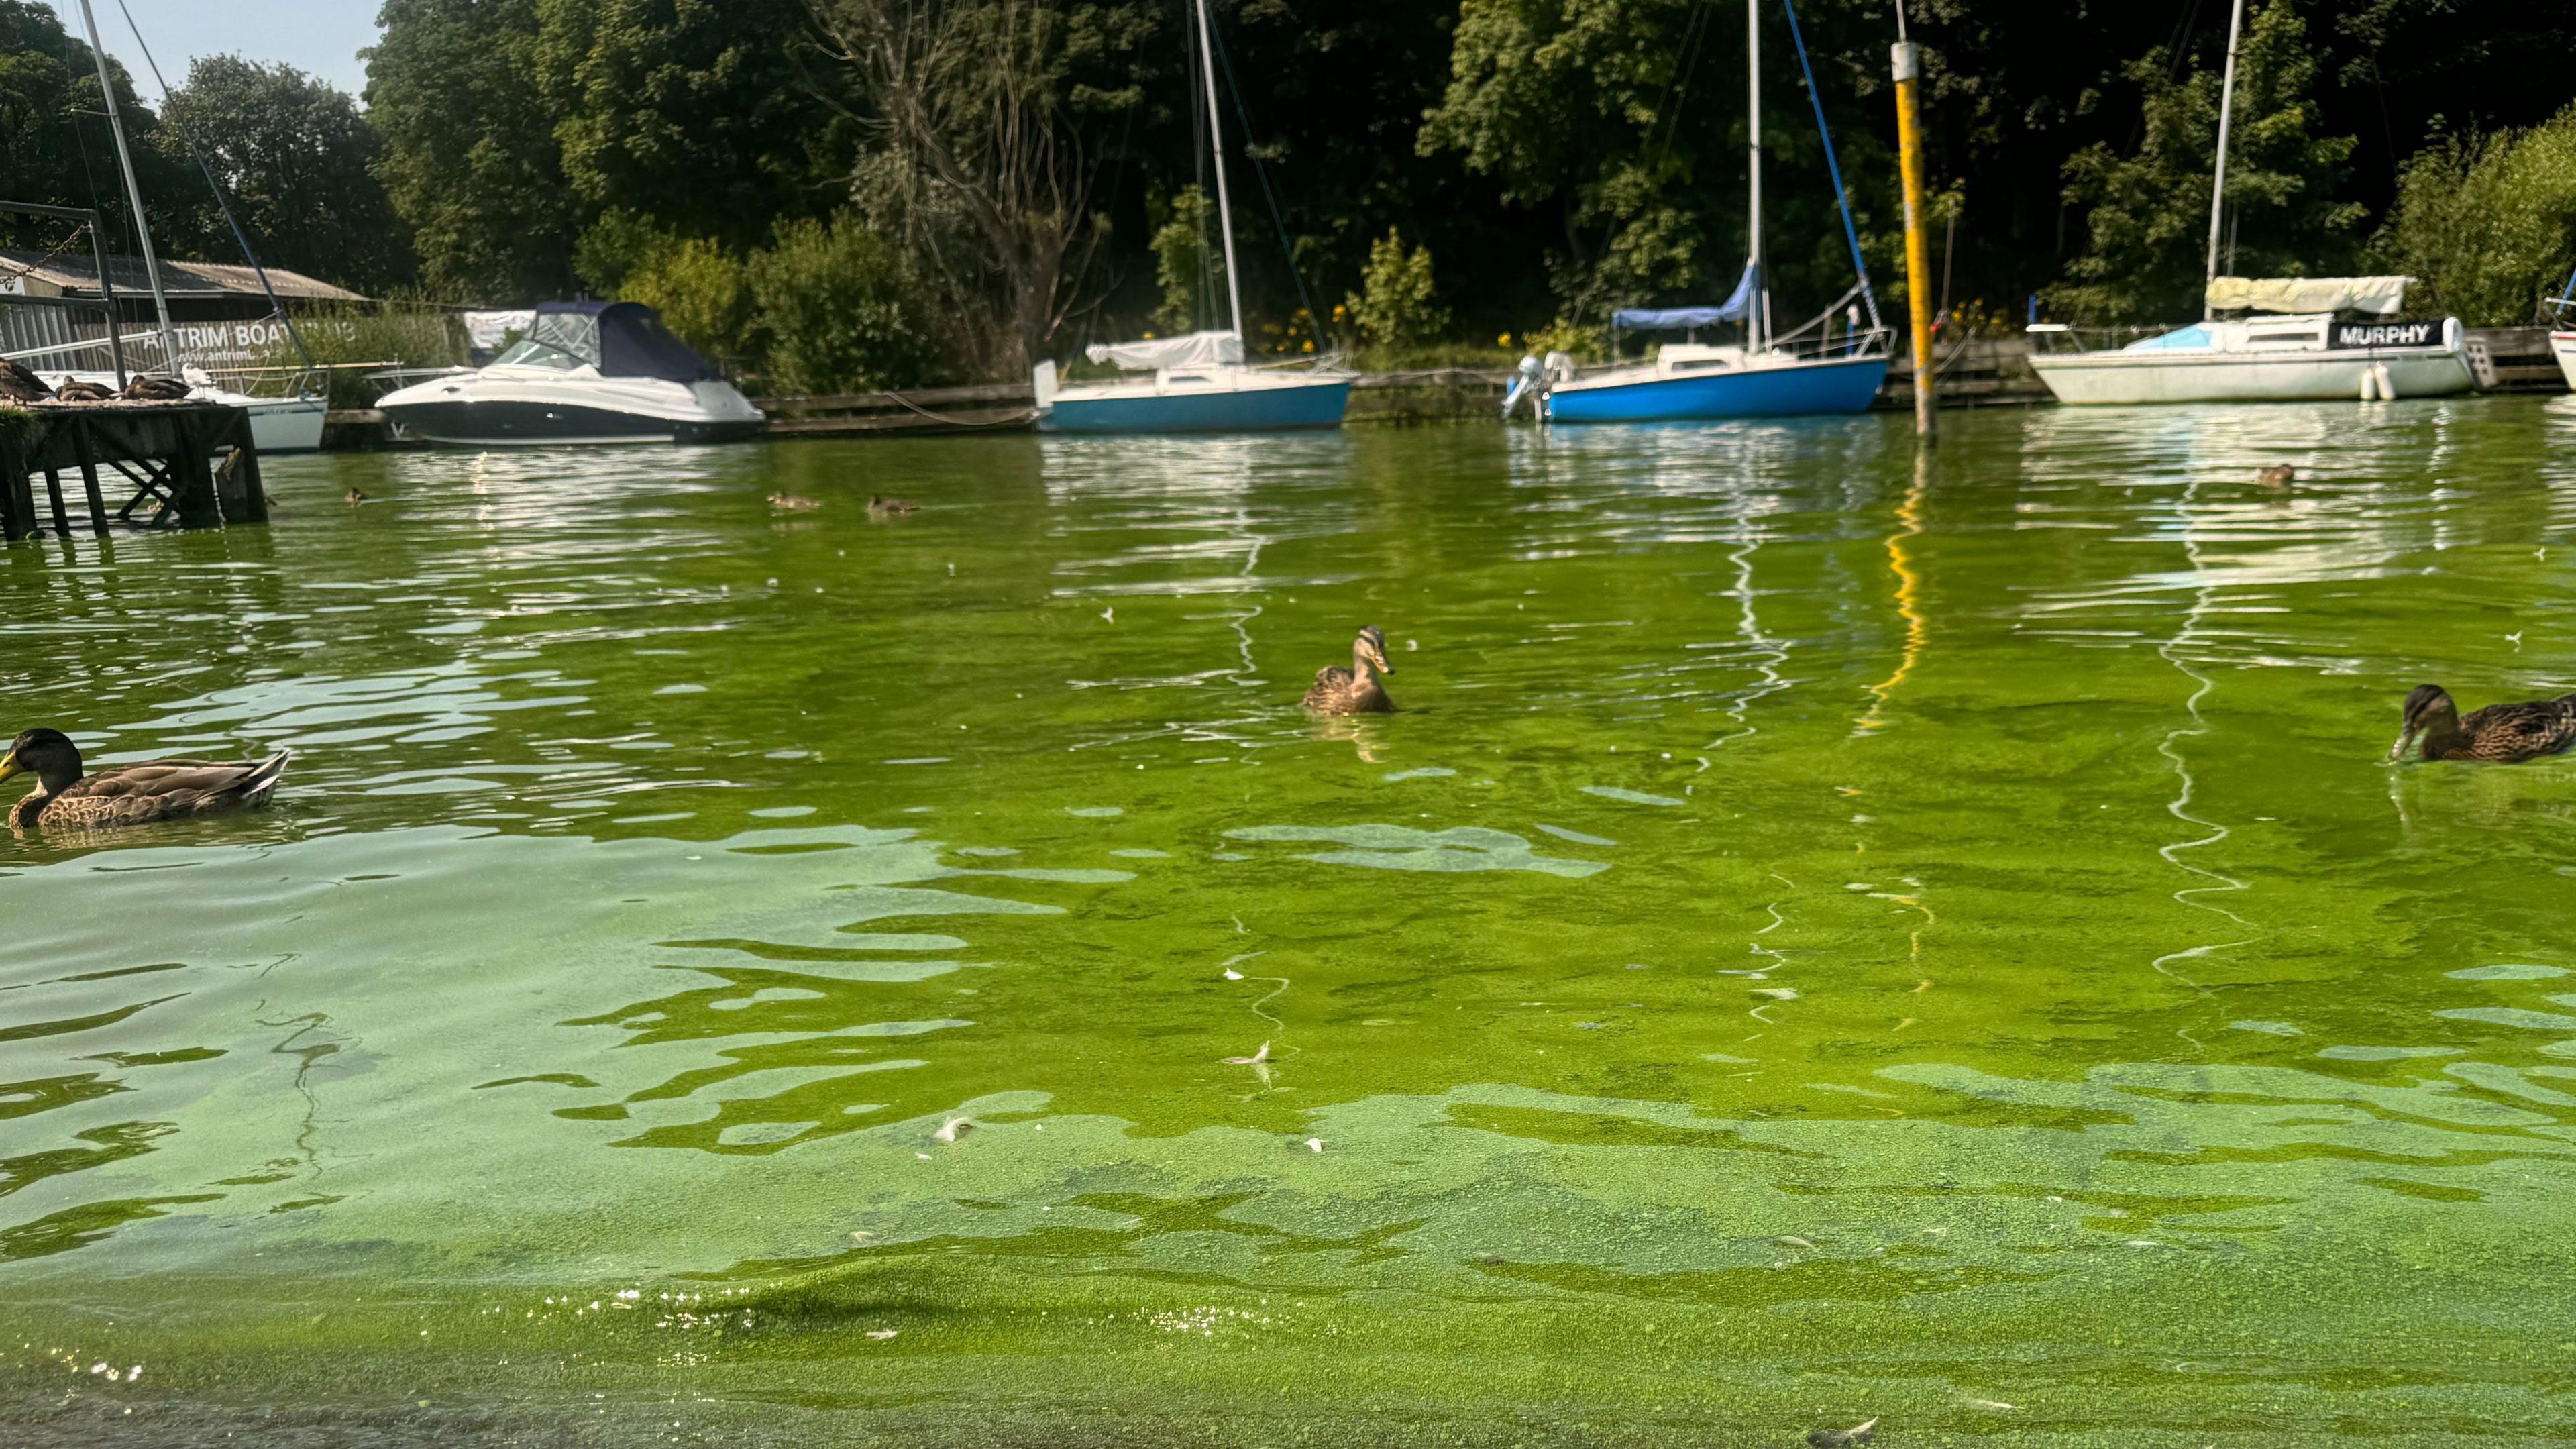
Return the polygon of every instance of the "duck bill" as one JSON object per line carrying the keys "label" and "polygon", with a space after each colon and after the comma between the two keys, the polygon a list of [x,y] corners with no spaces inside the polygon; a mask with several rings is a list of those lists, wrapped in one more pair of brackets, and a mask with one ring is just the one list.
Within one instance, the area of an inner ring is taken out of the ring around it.
{"label": "duck bill", "polygon": [[23,769],[20,765],[14,751],[4,757],[0,757],[0,781],[4,781],[22,773]]}
{"label": "duck bill", "polygon": [[2393,761],[2402,759],[2421,731],[2421,725],[2410,725],[2403,732],[2388,752],[2387,759]]}

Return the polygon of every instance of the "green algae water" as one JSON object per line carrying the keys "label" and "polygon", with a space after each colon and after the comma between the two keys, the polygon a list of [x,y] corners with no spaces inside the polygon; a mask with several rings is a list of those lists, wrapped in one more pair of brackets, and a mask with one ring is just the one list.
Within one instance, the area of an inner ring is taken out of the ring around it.
{"label": "green algae water", "polygon": [[[272,529],[11,544],[0,556],[8,727],[61,726],[101,762],[298,752],[275,812],[96,837],[0,840],[0,1437],[19,1444],[1774,1444],[1876,1417],[1880,1444],[2524,1443],[2561,1434],[2576,1331],[2576,768],[2387,765],[2406,688],[2440,681],[2470,706],[2576,688],[2576,399],[2399,404],[1958,414],[1927,463],[1891,417],[1687,428],[1373,431],[1266,439],[949,441],[273,461]],[[1365,622],[1388,632],[1396,716],[1314,723],[1296,701]],[[918,498],[917,515],[871,520],[871,492]]]}

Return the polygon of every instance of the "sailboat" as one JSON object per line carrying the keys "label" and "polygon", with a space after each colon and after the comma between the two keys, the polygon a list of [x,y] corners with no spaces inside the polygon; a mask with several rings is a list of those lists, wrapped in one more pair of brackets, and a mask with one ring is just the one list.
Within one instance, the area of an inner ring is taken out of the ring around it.
{"label": "sailboat", "polygon": [[1294,368],[1252,368],[1245,363],[1242,311],[1215,73],[1216,65],[1207,0],[1196,0],[1195,8],[1223,244],[1231,331],[1200,331],[1179,337],[1089,347],[1087,356],[1129,375],[1101,382],[1060,383],[1052,359],[1036,364],[1033,379],[1038,428],[1051,433],[1126,433],[1245,432],[1338,427],[1343,422],[1353,375],[1337,368],[1301,365]]}
{"label": "sailboat", "polygon": [[[223,387],[206,370],[185,364],[179,352],[169,304],[107,58],[89,0],[82,0],[81,11],[98,75],[157,318],[162,371],[187,383],[190,400],[240,408],[248,415],[254,446],[263,454],[319,451],[329,405],[323,393],[300,384],[287,396],[254,396]],[[122,391],[127,381],[118,370],[70,371],[65,380],[99,383]],[[236,226],[236,234],[264,289],[268,286],[267,275]],[[110,349],[110,343],[100,340],[46,351],[86,350],[93,357]],[[271,289],[268,296],[283,320],[284,308]],[[218,188],[217,198],[230,221],[231,213]]]}
{"label": "sailboat", "polygon": [[2399,276],[2258,279],[2219,275],[2236,61],[2246,4],[2235,0],[2223,77],[2204,283],[2204,316],[2200,322],[2116,348],[2060,350],[2075,330],[2062,323],[2033,323],[2025,329],[2035,342],[2030,364],[2061,404],[2101,404],[2355,399],[2364,401],[2457,394],[2474,385],[2460,320],[2395,320],[2411,278]]}
{"label": "sailboat", "polygon": [[2561,289],[2563,295],[2549,301],[2553,322],[2550,337],[2552,353],[2571,390],[2576,390],[2576,330],[2569,330],[2568,310],[2576,305],[2576,274],[2571,274],[2568,284]]}
{"label": "sailboat", "polygon": [[[1893,333],[1881,321],[1792,5],[1784,2],[1821,133],[1856,271],[1856,284],[1815,319],[1788,334],[1773,333],[1762,207],[1760,0],[1747,0],[1749,172],[1748,261],[1734,293],[1716,307],[1620,310],[1613,314],[1614,337],[1626,330],[1684,331],[1687,341],[1661,346],[1651,361],[1578,371],[1558,367],[1555,377],[1539,376],[1541,416],[1558,423],[1631,422],[1856,413],[1871,406],[1887,373]],[[1695,331],[1728,323],[1744,325],[1742,345],[1698,345]],[[1861,328],[1855,300],[1867,306],[1869,326]],[[1839,335],[1832,330],[1837,313],[1844,314],[1847,329]],[[1524,378],[1540,371],[1524,363]]]}

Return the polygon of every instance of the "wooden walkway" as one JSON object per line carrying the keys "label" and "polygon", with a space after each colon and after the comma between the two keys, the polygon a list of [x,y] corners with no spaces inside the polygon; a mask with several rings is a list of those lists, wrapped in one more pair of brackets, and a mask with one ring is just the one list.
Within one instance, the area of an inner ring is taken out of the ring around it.
{"label": "wooden walkway", "polygon": [[205,403],[149,403],[35,404],[0,417],[0,538],[16,540],[50,527],[60,535],[72,533],[76,518],[90,531],[106,532],[117,526],[201,528],[268,521],[266,500],[248,416],[241,408]]}

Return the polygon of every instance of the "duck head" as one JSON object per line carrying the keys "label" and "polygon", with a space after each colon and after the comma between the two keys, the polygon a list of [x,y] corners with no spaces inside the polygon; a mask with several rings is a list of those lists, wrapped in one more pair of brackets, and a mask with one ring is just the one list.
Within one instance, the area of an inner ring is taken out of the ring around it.
{"label": "duck head", "polygon": [[2420,735],[2428,735],[2437,739],[2457,731],[2458,715],[2455,703],[2442,686],[2427,684],[2414,688],[2404,701],[2401,735],[2391,749],[2387,758],[2394,760],[2401,758]]}
{"label": "duck head", "polygon": [[1381,675],[1392,675],[1393,669],[1386,659],[1384,634],[1378,626],[1368,625],[1360,630],[1354,644],[1355,674],[1362,673],[1361,665],[1373,668]]}
{"label": "duck head", "polygon": [[0,781],[22,774],[36,775],[47,794],[57,793],[77,783],[83,776],[84,768],[81,753],[68,737],[48,727],[27,731],[17,736],[6,756],[0,758]]}

